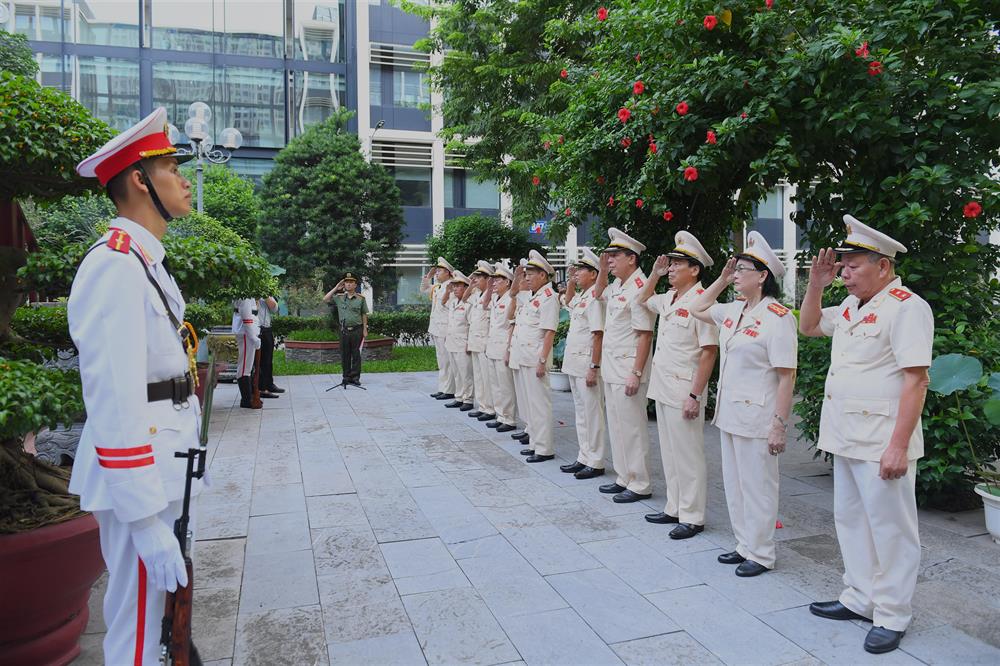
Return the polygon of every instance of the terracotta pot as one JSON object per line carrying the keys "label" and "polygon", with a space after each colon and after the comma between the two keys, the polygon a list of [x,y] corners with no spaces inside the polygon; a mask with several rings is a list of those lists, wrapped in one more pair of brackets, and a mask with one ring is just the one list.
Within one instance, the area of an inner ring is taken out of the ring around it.
{"label": "terracotta pot", "polygon": [[[204,397],[208,371],[208,362],[197,364],[198,387],[194,390],[197,397],[198,397],[199,403],[204,404]],[[228,364],[218,361],[215,365],[216,385],[220,376],[226,369]]]}
{"label": "terracotta pot", "polygon": [[101,553],[97,522],[90,514],[69,521],[17,534],[0,536],[0,664],[40,664],[61,666],[69,663],[80,654],[79,640],[89,620],[88,603],[91,587],[106,568]]}

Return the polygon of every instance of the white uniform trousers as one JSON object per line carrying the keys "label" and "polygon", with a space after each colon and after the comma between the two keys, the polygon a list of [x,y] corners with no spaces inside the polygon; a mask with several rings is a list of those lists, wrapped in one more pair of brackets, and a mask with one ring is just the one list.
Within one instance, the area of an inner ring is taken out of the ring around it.
{"label": "white uniform trousers", "polygon": [[579,451],[577,462],[595,469],[604,469],[606,426],[604,403],[604,385],[599,376],[595,387],[587,387],[585,377],[569,376],[575,409],[575,423],[578,439]]}
{"label": "white uniform trousers", "polygon": [[451,362],[451,372],[453,380],[455,400],[465,403],[470,403],[473,401],[474,389],[472,359],[472,355],[464,351],[462,352],[450,352]]}
{"label": "white uniform trousers", "polygon": [[607,423],[612,453],[612,462],[617,474],[616,483],[638,494],[647,494],[651,492],[650,476],[648,470],[648,457],[650,442],[647,423],[648,419],[646,410],[648,383],[641,383],[637,394],[626,397],[624,384],[605,383],[605,398],[607,409]]}
{"label": "white uniform trousers", "polygon": [[485,352],[472,352],[474,384],[474,393],[478,406],[478,410],[486,414],[495,414],[493,402],[493,393],[488,370],[491,361],[486,357]]}
{"label": "white uniform trousers", "polygon": [[529,434],[530,438],[529,448],[533,449],[536,455],[554,455],[552,402],[549,375],[548,371],[542,377],[538,378],[534,367],[522,367],[520,373],[524,387],[526,406],[527,425],[526,430]]}
{"label": "white uniform trousers", "polygon": [[895,631],[905,631],[912,618],[912,602],[921,556],[915,495],[916,460],[910,461],[906,475],[900,479],[884,480],[879,477],[880,462],[858,460],[835,455],[834,460],[834,512],[837,534],[845,566],[843,581],[846,587],[840,596],[840,602],[854,612],[873,619],[874,624]]}
{"label": "white uniform trousers", "polygon": [[775,559],[774,531],[778,513],[779,489],[779,471],[778,456],[770,455],[766,438],[749,438],[736,435],[720,430],[723,478],[728,509],[737,546],[736,551],[745,558],[756,562],[770,569],[774,567]]}
{"label": "white uniform trousers", "polygon": [[237,360],[236,371],[237,377],[246,377],[251,375],[253,368],[256,348],[253,341],[248,335],[241,333],[236,333],[235,338],[237,349]]}
{"label": "white uniform trousers", "polygon": [[445,342],[446,338],[443,336],[434,336],[434,343],[438,368],[438,391],[442,393],[455,394],[455,389],[452,368],[451,354],[445,349]]}
{"label": "white uniform trousers", "polygon": [[[105,665],[150,666],[158,663],[160,652],[159,644],[165,604],[165,592],[157,591],[147,579],[145,567],[141,562],[131,540],[131,531],[128,524],[119,522],[112,510],[92,512],[98,523],[102,553],[108,570],[108,581],[103,607],[103,613],[107,631],[103,643]],[[172,529],[175,520],[180,515],[182,502],[178,500],[170,503],[158,516]],[[194,512],[192,507],[190,530],[194,534]]]}
{"label": "white uniform trousers", "polygon": [[673,407],[655,400],[659,444],[666,483],[667,495],[664,513],[678,518],[680,522],[704,526],[707,495],[707,473],[704,449],[704,406],[696,419],[684,419],[682,409]]}
{"label": "white uniform trousers", "polygon": [[501,360],[486,359],[484,363],[488,364],[490,388],[497,422],[513,426],[516,422],[515,411],[516,407],[514,377],[512,370]]}
{"label": "white uniform trousers", "polygon": [[531,435],[529,416],[528,409],[529,404],[527,398],[524,380],[524,376],[525,372],[530,372],[531,368],[517,369],[512,369],[515,388],[517,415],[518,419],[524,424],[523,431]]}

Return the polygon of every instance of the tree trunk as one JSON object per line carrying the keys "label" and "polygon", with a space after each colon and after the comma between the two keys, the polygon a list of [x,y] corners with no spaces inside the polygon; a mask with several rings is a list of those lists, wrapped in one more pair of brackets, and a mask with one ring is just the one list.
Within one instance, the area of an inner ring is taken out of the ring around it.
{"label": "tree trunk", "polygon": [[[24,295],[20,282],[17,278],[17,270],[26,264],[27,253],[23,248],[3,243],[0,247],[0,344],[10,338],[10,323],[16,309],[23,301]],[[9,237],[11,243],[18,237],[19,217],[20,208],[15,201],[0,199],[0,244]]]}
{"label": "tree trunk", "polygon": [[85,514],[80,510],[79,499],[68,491],[70,470],[52,466],[24,452],[18,440],[0,440],[0,534],[19,532],[64,521]]}

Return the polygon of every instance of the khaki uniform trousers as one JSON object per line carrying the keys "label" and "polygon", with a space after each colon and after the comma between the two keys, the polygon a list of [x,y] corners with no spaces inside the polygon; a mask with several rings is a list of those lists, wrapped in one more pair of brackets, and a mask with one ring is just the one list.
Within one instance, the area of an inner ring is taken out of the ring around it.
{"label": "khaki uniform trousers", "polygon": [[517,415],[520,421],[524,423],[523,431],[531,435],[530,424],[528,410],[529,405],[526,392],[524,374],[531,370],[528,368],[523,368],[512,369],[514,381],[516,399]]}
{"label": "khaki uniform trousers", "polygon": [[489,368],[491,361],[486,357],[485,352],[473,352],[472,356],[474,383],[474,392],[478,405],[478,410],[486,414],[495,414],[492,385],[489,378]]}
{"label": "khaki uniform trousers", "polygon": [[460,352],[450,352],[451,362],[451,372],[453,380],[455,400],[465,403],[472,403],[474,392],[474,387],[472,361],[472,355],[464,351]]}
{"label": "khaki uniform trousers", "polygon": [[778,456],[770,455],[766,438],[752,438],[734,435],[720,429],[723,478],[728,509],[737,546],[736,551],[745,558],[756,562],[770,569],[774,567],[775,559],[774,531],[778,513],[779,487],[779,471]]}
{"label": "khaki uniform trousers", "polygon": [[484,362],[488,364],[489,372],[489,382],[492,395],[494,411],[498,422],[513,426],[516,422],[515,411],[516,407],[514,377],[513,373],[503,360],[494,360],[486,358]]}
{"label": "khaki uniform trousers", "polygon": [[651,494],[650,476],[647,462],[650,444],[646,413],[648,383],[640,383],[637,395],[626,396],[624,384],[605,383],[605,398],[607,410],[607,422],[612,454],[612,460],[617,476],[616,483],[638,494]]}
{"label": "khaki uniform trousers", "polygon": [[554,455],[552,404],[549,373],[545,373],[542,378],[538,378],[534,367],[521,367],[520,372],[524,389],[527,426],[525,430],[529,432],[530,440],[529,448],[533,449],[536,455]]}
{"label": "khaki uniform trousers", "polygon": [[659,444],[666,482],[667,496],[664,513],[678,518],[679,522],[704,526],[707,494],[707,473],[704,449],[704,406],[696,419],[685,419],[682,410],[655,400]]}
{"label": "khaki uniform trousers", "polygon": [[575,409],[575,424],[577,432],[579,448],[578,462],[595,469],[604,469],[604,463],[606,428],[604,401],[604,384],[598,373],[597,385],[589,388],[586,383],[586,377],[569,376]]}
{"label": "khaki uniform trousers", "polygon": [[858,614],[873,618],[874,624],[895,631],[906,631],[912,617],[912,602],[921,556],[915,495],[916,460],[911,460],[905,477],[894,480],[879,479],[879,462],[854,459],[834,455],[834,514],[838,538],[845,566],[843,581],[846,587],[840,596],[841,603]]}
{"label": "khaki uniform trousers", "polygon": [[438,368],[438,391],[442,393],[453,394],[455,393],[454,379],[452,375],[452,365],[451,354],[446,350],[445,343],[446,338],[443,336],[434,336],[434,343]]}

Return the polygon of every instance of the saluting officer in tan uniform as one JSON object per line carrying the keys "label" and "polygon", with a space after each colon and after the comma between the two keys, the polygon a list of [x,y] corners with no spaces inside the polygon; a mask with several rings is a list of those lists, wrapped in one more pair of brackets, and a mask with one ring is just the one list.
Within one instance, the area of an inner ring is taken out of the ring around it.
{"label": "saluting officer in tan uniform", "polygon": [[469,417],[476,418],[480,421],[488,421],[495,418],[492,386],[489,381],[488,372],[488,360],[485,354],[489,335],[490,313],[489,302],[486,294],[493,269],[492,265],[484,260],[478,260],[476,269],[469,275],[472,285],[471,294],[468,298],[469,308],[469,326],[468,349],[471,354],[474,384],[474,393],[478,408],[467,413]]}
{"label": "saluting officer in tan uniform", "polygon": [[[777,455],[785,450],[787,425],[791,408],[797,362],[797,333],[794,315],[777,301],[781,291],[776,280],[785,274],[783,264],[759,232],[751,231],[745,250],[728,261],[719,278],[695,299],[691,309],[696,318],[719,326],[720,364],[716,410],[713,422],[720,430],[723,475],[728,509],[737,546],[736,550],[717,557],[721,564],[738,564],[735,574],[742,577],[756,576],[772,569],[775,562],[774,532],[777,518],[779,494],[779,469]],[[712,304],[731,281],[741,298],[725,304]]]}
{"label": "saluting officer in tan uniform", "polygon": [[516,415],[524,425],[522,430],[510,433],[511,438],[520,442],[527,447],[520,452],[524,455],[530,455],[534,453],[530,446],[530,425],[528,417],[528,402],[524,389],[523,379],[521,375],[521,357],[525,350],[513,342],[516,339],[518,316],[527,303],[530,296],[528,290],[522,288],[524,279],[524,268],[527,263],[527,258],[522,258],[514,272],[510,293],[514,309],[512,313],[509,309],[507,315],[511,323],[507,345],[505,360],[512,373],[515,389]]}
{"label": "saluting officer in tan uniform", "polygon": [[506,360],[512,322],[508,316],[508,311],[515,307],[509,292],[513,279],[513,271],[506,262],[499,262],[495,264],[487,292],[484,296],[488,299],[490,316],[489,334],[486,350],[487,365],[489,372],[489,382],[496,416],[494,420],[486,423],[487,427],[494,428],[499,432],[509,432],[516,429],[516,410],[514,375]]}
{"label": "saluting officer in tan uniform", "polygon": [[[718,354],[718,330],[716,326],[699,320],[690,314],[690,304],[704,291],[700,279],[705,268],[713,265],[712,259],[695,236],[685,230],[675,234],[675,251],[657,258],[652,273],[637,302],[659,316],[657,340],[652,365],[648,397],[655,400],[659,444],[667,489],[667,499],[663,512],[645,515],[647,522],[662,524],[679,523],[668,535],[674,539],[687,539],[704,530],[707,489],[707,473],[704,452],[704,403],[705,391]],[[655,294],[656,284],[666,274],[672,289],[662,294]]]}
{"label": "saluting officer in tan uniform", "polygon": [[[646,284],[646,276],[638,265],[638,257],[646,246],[615,228],[609,230],[610,243],[602,255],[596,293],[606,304],[606,318],[602,357],[602,367],[612,459],[617,475],[616,482],[600,486],[600,493],[615,493],[614,502],[629,503],[652,497],[648,464],[649,438],[646,407],[651,356],[650,352],[654,318],[644,306],[635,307],[634,299]],[[608,287],[608,272],[618,279]]]}
{"label": "saluting officer in tan uniform", "polygon": [[[834,456],[834,510],[836,527],[845,566],[844,589],[839,600],[812,604],[809,609],[816,615],[832,619],[866,619],[874,622],[863,646],[870,653],[894,651],[911,620],[913,598],[921,556],[915,496],[916,465],[923,452],[921,414],[927,387],[934,332],[933,315],[928,303],[904,286],[894,272],[895,254],[907,251],[901,243],[846,214],[847,238],[842,248],[822,250],[812,262],[809,282],[801,311],[800,331],[806,336],[833,336],[832,356],[823,399],[818,447]],[[821,309],[822,291],[831,284],[839,270],[849,295],[840,305]]]}
{"label": "saluting officer in tan uniform", "polygon": [[461,271],[455,270],[452,275],[447,291],[442,303],[449,314],[445,345],[451,359],[451,374],[454,384],[454,400],[444,405],[448,408],[457,408],[464,413],[473,409],[474,386],[471,354],[467,349],[469,333],[469,311],[471,307],[467,300],[471,292],[469,279]]}
{"label": "saluting officer in tan uniform", "polygon": [[452,265],[442,257],[438,257],[437,264],[422,278],[420,292],[430,298],[431,308],[428,330],[434,343],[438,368],[438,391],[430,395],[439,400],[454,399],[454,380],[452,376],[451,357],[445,346],[450,311],[443,306],[448,284],[454,272]]}
{"label": "saluting officer in tan uniform", "polygon": [[527,265],[518,268],[512,289],[517,294],[525,284],[528,295],[523,306],[517,313],[512,347],[520,350],[518,357],[520,368],[518,378],[521,382],[528,425],[526,431],[530,433],[530,446],[521,453],[528,455],[525,462],[534,463],[552,460],[554,456],[553,425],[551,394],[548,373],[555,333],[559,322],[559,296],[550,280],[554,270],[545,257],[535,250],[530,250]]}
{"label": "saluting officer in tan uniform", "polygon": [[564,473],[573,473],[577,479],[588,479],[604,474],[604,461],[606,429],[603,382],[600,373],[605,317],[604,303],[597,297],[595,287],[600,268],[600,261],[597,255],[587,248],[581,248],[582,255],[574,265],[563,297],[564,307],[570,312],[570,324],[566,339],[562,371],[569,377],[575,408],[575,422],[580,452],[575,463],[559,466]]}

